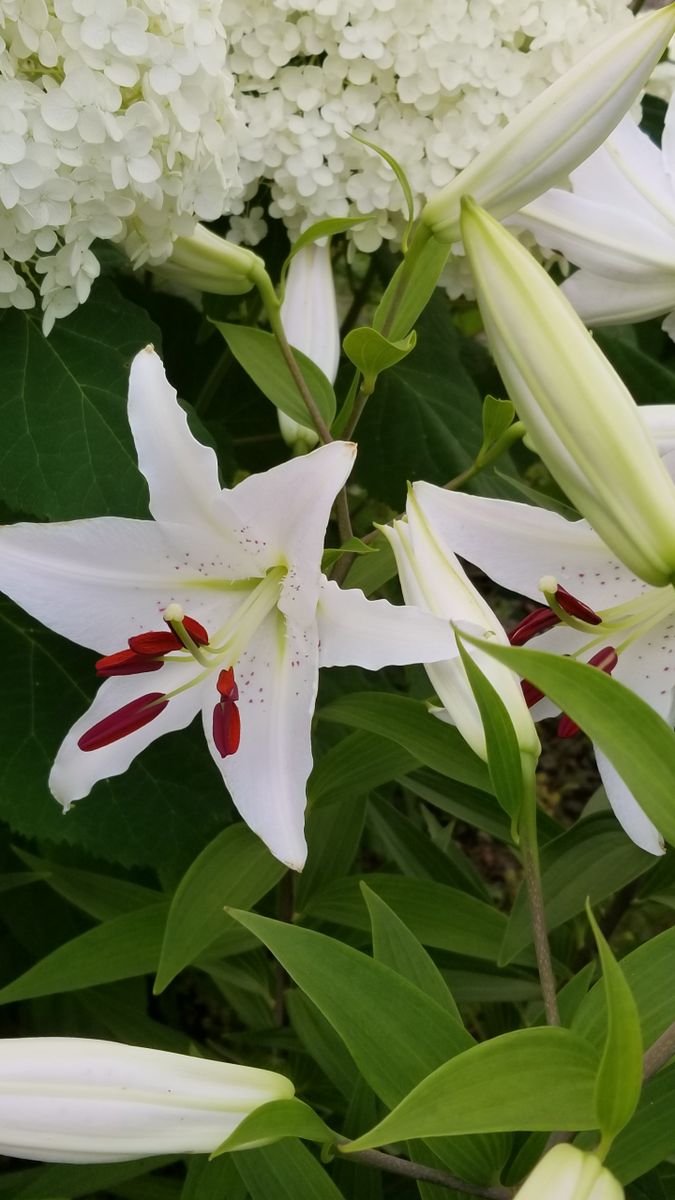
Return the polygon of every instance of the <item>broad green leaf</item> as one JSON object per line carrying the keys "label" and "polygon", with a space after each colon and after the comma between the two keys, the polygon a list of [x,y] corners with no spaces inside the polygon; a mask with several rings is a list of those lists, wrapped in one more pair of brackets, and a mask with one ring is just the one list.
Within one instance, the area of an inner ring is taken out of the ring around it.
{"label": "broad green leaf", "polygon": [[574,1130],[595,1128],[597,1124],[593,1093],[598,1060],[592,1047],[565,1029],[539,1028],[518,1031],[493,1038],[458,1055],[429,1075],[376,1127],[350,1145],[354,1151],[410,1138],[429,1138],[470,1133],[517,1130]]}
{"label": "broad green leaf", "polygon": [[[672,781],[675,776],[675,733],[649,705],[628,688],[594,667],[559,656],[526,649],[508,647],[480,641],[483,650],[538,687],[578,724],[609,758],[637,801],[668,841],[675,844],[675,807],[672,800]],[[635,753],[635,745],[640,746],[640,754]]]}
{"label": "broad green leaf", "polygon": [[607,1011],[607,1034],[597,1077],[595,1093],[597,1119],[605,1146],[627,1124],[634,1112],[640,1096],[642,1078],[643,1050],[638,1011],[633,996],[622,972],[587,903],[587,913],[599,952]]}
{"label": "broad green leaf", "polygon": [[[504,842],[510,842],[510,825],[503,813],[486,793],[443,778],[429,771],[421,770],[410,774],[400,781],[410,792],[459,820],[475,826]],[[540,809],[537,814],[538,839],[540,846],[561,833],[561,826]]]}
{"label": "broad green leaf", "polygon": [[[505,917],[490,905],[466,893],[433,881],[370,873],[367,877],[368,886],[385,901],[423,944],[455,953],[495,961],[505,926]],[[312,897],[306,908],[306,915],[352,928],[368,930],[370,926],[360,894],[358,877],[351,876],[332,883]]]}
{"label": "broad green leaf", "polygon": [[504,1003],[509,1002],[516,1004],[526,1001],[536,1001],[540,999],[541,993],[539,982],[531,975],[521,975],[494,970],[490,972],[483,964],[477,965],[475,969],[456,968],[444,969],[443,973],[457,1002],[464,1004]]}
{"label": "broad green leaf", "polygon": [[365,795],[371,790],[418,766],[418,760],[404,747],[386,737],[360,730],[345,738],[323,755],[315,765],[308,784],[308,794],[310,805],[327,805],[336,803],[350,796]]}
{"label": "broad green leaf", "polygon": [[534,803],[535,787],[534,780],[535,760],[521,754],[515,730],[507,708],[496,690],[474,661],[464,644],[462,635],[458,630],[457,639],[458,650],[478,708],[485,734],[488,766],[493,791],[498,802],[510,818],[512,839],[517,841],[521,809],[524,803]]}
{"label": "broad green leaf", "polygon": [[403,360],[416,346],[416,334],[414,330],[405,338],[395,342],[389,340],[372,328],[360,327],[350,331],[344,339],[343,347],[346,355],[361,373],[371,391],[379,374]]}
{"label": "broad green leaf", "polygon": [[433,1000],[449,1010],[452,1016],[461,1024],[461,1016],[447,985],[439,970],[420,942],[389,906],[372,890],[365,883],[361,883],[361,891],[368,909],[371,924],[374,958],[390,967],[403,977],[408,979]]}
{"label": "broad green leaf", "polygon": [[2,472],[0,478],[0,498],[13,509],[42,518],[58,520],[110,514],[139,517],[147,514],[147,487],[138,469],[126,412],[129,368],[132,357],[150,341],[159,348],[159,331],[143,310],[121,296],[109,280],[97,282],[88,301],[67,318],[58,322],[48,339],[41,332],[39,316],[7,307],[0,315],[0,358],[4,370],[0,409],[3,433]]}
{"label": "broad green leaf", "polygon": [[18,847],[14,847],[14,853],[28,866],[41,873],[44,880],[55,892],[98,921],[107,921],[128,912],[132,912],[165,899],[160,892],[127,880],[98,872],[79,869],[39,858]]}
{"label": "broad green leaf", "polygon": [[625,1185],[675,1154],[675,1123],[673,1116],[675,1109],[675,1062],[659,1072],[645,1084],[639,1104],[633,1117],[617,1136],[608,1154],[606,1164]]}
{"label": "broad green leaf", "polygon": [[[442,486],[472,466],[483,441],[482,418],[482,389],[477,386],[472,361],[485,352],[474,342],[463,338],[453,323],[452,305],[439,288],[416,327],[417,343],[413,353],[382,375],[359,421],[359,452],[352,478],[366,488],[370,496],[384,502],[397,512],[405,508],[407,480],[423,479]],[[482,494],[506,496],[511,489],[490,470],[481,473],[468,489]],[[388,330],[375,318],[373,327],[394,342],[406,336],[417,317],[417,304],[407,318]],[[509,457],[500,460],[500,467],[509,472]],[[396,286],[398,271],[387,291]],[[434,246],[429,253],[440,253]]]}
{"label": "broad green leaf", "polygon": [[251,1150],[239,1155],[233,1160],[252,1200],[345,1200],[325,1170],[307,1148],[295,1139],[287,1139],[273,1145]]}
{"label": "broad green leaf", "polygon": [[[487,767],[470,749],[457,730],[431,716],[426,706],[420,701],[390,693],[365,692],[346,696],[321,709],[318,715],[320,719],[334,721],[372,732],[391,739],[414,755],[418,762],[431,767],[442,774],[471,786],[489,790],[490,786]],[[491,803],[486,795],[486,803]]]}
{"label": "broad green leaf", "polygon": [[[85,1014],[98,1034],[120,1042],[186,1054],[194,1050],[194,1039],[191,1035],[150,1017],[146,1013],[146,987],[144,979],[139,978],[133,981],[138,987],[130,986],[130,980],[125,980],[81,990],[67,1001],[78,1011]],[[82,1022],[78,1020],[78,1029],[82,1028]]]}
{"label": "broad green leaf", "polygon": [[228,803],[221,776],[205,751],[201,727],[174,733],[149,747],[122,776],[97,784],[91,795],[74,805],[66,815],[48,791],[47,780],[55,754],[71,724],[87,709],[96,686],[93,654],[58,638],[7,601],[0,599],[0,651],[4,688],[13,701],[5,705],[0,730],[0,816],[17,834],[80,846],[92,855],[127,866],[152,864],[165,875],[180,874],[209,838],[222,828]]}
{"label": "broad green leaf", "polygon": [[102,924],[57,948],[15,980],[0,990],[0,1004],[76,990],[152,972],[156,969],[169,902],[163,902],[121,916]]}
{"label": "broad green leaf", "polygon": [[[272,334],[252,327],[214,321],[232,353],[263,394],[279,409],[291,418],[303,425],[313,429],[313,423],[299,392],[276,340]],[[326,424],[330,426],[335,415],[336,406],[335,395],[329,380],[315,363],[300,351],[294,348],[294,354],[309,390]]]}
{"label": "broad green leaf", "polygon": [[309,1106],[294,1096],[290,1099],[277,1100],[264,1104],[246,1116],[229,1137],[211,1154],[213,1158],[227,1152],[247,1150],[267,1141],[274,1142],[291,1137],[333,1145],[339,1138]]}
{"label": "broad green leaf", "polygon": [[[675,978],[675,928],[656,935],[621,960],[621,968],[638,1008],[644,1045],[650,1046],[675,1019],[675,990],[672,983]],[[583,1000],[574,1019],[572,1028],[599,1049],[603,1048],[607,1025],[606,1004],[603,982],[599,981]]]}
{"label": "broad green leaf", "polygon": [[[610,814],[598,814],[585,819],[541,848],[540,854],[547,927],[551,931],[583,911],[587,896],[592,904],[597,904],[652,867],[656,859],[633,844]],[[521,886],[512,910],[500,954],[500,963],[507,963],[532,941],[531,921],[525,888]]]}
{"label": "broad green leaf", "polygon": [[488,394],[484,399],[482,413],[483,441],[480,451],[481,454],[485,453],[500,440],[512,424],[515,414],[515,408],[510,400],[497,398]]}
{"label": "broad green leaf", "polygon": [[372,327],[394,340],[407,336],[434,294],[441,274],[449,256],[448,248],[430,238],[415,264],[414,274],[406,267],[405,260],[398,267],[387,287],[374,315]]}
{"label": "broad green leaf", "polygon": [[[353,1157],[339,1153],[333,1160],[331,1174],[336,1184],[349,1200],[382,1200],[389,1181],[385,1182],[384,1173],[376,1170],[366,1170]],[[375,1095],[360,1076],[352,1092],[341,1128],[346,1138],[357,1136],[363,1128],[368,1128],[377,1120],[379,1113],[379,1103]]]}
{"label": "broad green leaf", "polygon": [[377,551],[377,556],[359,557],[352,565],[345,581],[345,586],[349,588],[359,588],[367,596],[380,589],[383,585],[396,576],[396,565],[392,549],[382,533],[378,533],[369,544],[370,548]]}
{"label": "broad green leaf", "polygon": [[675,402],[675,375],[669,367],[656,361],[654,357],[628,342],[613,331],[605,329],[594,330],[594,337],[600,347],[624,381],[637,404],[658,404]]}
{"label": "broad green leaf", "polygon": [[244,823],[237,823],[218,834],[192,863],[180,883],[172,900],[165,931],[155,986],[155,993],[160,993],[183,968],[196,960],[231,924],[223,911],[226,905],[252,906],[274,886],[285,872],[284,865],[274,858],[256,835]]}
{"label": "broad green leaf", "polygon": [[185,1181],[181,1195],[181,1200],[247,1200],[248,1191],[232,1160],[226,1156],[210,1160],[201,1155],[190,1157]]}

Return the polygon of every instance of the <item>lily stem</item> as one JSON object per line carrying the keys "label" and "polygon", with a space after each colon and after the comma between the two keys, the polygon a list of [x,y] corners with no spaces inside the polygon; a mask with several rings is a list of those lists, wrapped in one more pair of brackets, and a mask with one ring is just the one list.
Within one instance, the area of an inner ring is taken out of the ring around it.
{"label": "lily stem", "polygon": [[650,1078],[675,1055],[675,1022],[673,1022],[645,1052],[643,1062],[643,1080],[646,1081]]}
{"label": "lily stem", "polygon": [[349,1160],[386,1172],[429,1183],[471,1196],[480,1197],[484,1200],[509,1200],[514,1194],[512,1189],[500,1187],[486,1187],[470,1184],[443,1171],[418,1163],[376,1150],[363,1150],[348,1155]]}
{"label": "lily stem", "polygon": [[523,860],[525,886],[527,891],[530,910],[535,951],[547,1023],[551,1026],[557,1026],[561,1024],[557,1001],[555,975],[553,969],[546,920],[536,829],[536,809],[533,803],[526,802],[524,809],[524,817],[521,830],[521,845]]}

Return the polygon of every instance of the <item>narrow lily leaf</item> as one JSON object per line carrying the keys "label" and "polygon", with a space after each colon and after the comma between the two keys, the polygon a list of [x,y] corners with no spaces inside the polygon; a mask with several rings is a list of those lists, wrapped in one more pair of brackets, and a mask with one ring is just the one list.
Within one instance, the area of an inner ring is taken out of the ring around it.
{"label": "narrow lily leaf", "polygon": [[348,538],[339,548],[331,548],[324,550],[322,558],[322,571],[327,574],[335,563],[346,553],[356,555],[376,554],[379,553],[378,547],[369,544],[357,537]]}
{"label": "narrow lily leaf", "polygon": [[534,796],[534,772],[536,764],[533,757],[521,755],[516,733],[506,705],[498,693],[467,651],[461,633],[457,630],[457,644],[461,659],[477,704],[484,730],[489,772],[495,796],[498,802],[511,819],[511,833],[514,840],[518,841],[519,817],[523,803]]}
{"label": "narrow lily leaf", "polygon": [[417,700],[388,693],[370,692],[345,696],[320,710],[319,717],[357,727],[392,739],[415,755],[419,762],[452,779],[489,791],[490,783],[487,767],[470,749],[456,730],[431,716],[426,706]]}
{"label": "narrow lily leaf", "polygon": [[675,1107],[675,1063],[659,1072],[645,1084],[637,1110],[628,1124],[618,1135],[607,1156],[607,1166],[626,1185],[675,1154],[675,1123],[672,1118]]}
{"label": "narrow lily leaf", "polygon": [[30,884],[42,881],[47,878],[47,872],[34,871],[36,872],[22,872],[6,873],[0,876],[0,893]]}
{"label": "narrow lily leaf", "polygon": [[[393,861],[404,875],[419,879],[429,879],[465,890],[484,900],[489,899],[489,892],[478,872],[463,851],[448,836],[442,847],[434,842],[429,833],[400,812],[391,802],[375,793],[370,797],[368,805],[368,821],[382,846],[387,857]],[[426,816],[431,821],[435,820],[427,809]],[[408,786],[408,779],[402,782],[404,787]],[[446,823],[444,832],[449,831]]]}
{"label": "narrow lily leaf", "polygon": [[406,337],[433,296],[450,251],[448,246],[431,239],[424,246],[411,271],[405,259],[396,270],[383,295],[373,317],[373,328],[394,341]]}
{"label": "narrow lily leaf", "polygon": [[420,942],[390,907],[375,892],[362,882],[361,891],[367,906],[371,924],[374,958],[390,967],[412,982],[433,1000],[449,1010],[456,1021],[461,1022],[461,1015],[444,979],[437,967]]}
{"label": "narrow lily leaf", "polygon": [[[653,937],[621,960],[621,968],[638,1008],[644,1044],[649,1047],[675,1019],[675,990],[671,984],[675,975],[675,927]],[[582,1001],[573,1022],[573,1029],[601,1051],[605,1042],[607,1023],[606,1001],[603,981],[599,981]]]}
{"label": "narrow lily leaf", "polygon": [[15,980],[0,990],[0,1004],[76,990],[152,972],[157,965],[168,908],[167,901],[125,914],[104,923],[57,948]]}
{"label": "narrow lily leaf", "polygon": [[[178,1161],[174,1156],[162,1156],[126,1162],[95,1164],[54,1164],[23,1168],[17,1172],[4,1170],[0,1178],[0,1196],[9,1200],[42,1200],[66,1197],[70,1200],[86,1200],[93,1195],[106,1194],[122,1195],[118,1190],[126,1181],[145,1178],[146,1183],[149,1173]],[[207,1195],[201,1200],[211,1200]]]}
{"label": "narrow lily leaf", "polygon": [[185,966],[192,962],[220,935],[233,927],[223,910],[226,905],[252,906],[276,884],[285,871],[283,864],[273,857],[258,837],[241,822],[221,832],[201,853],[191,865],[178,886],[169,911],[154,991],[159,994]]}
{"label": "narrow lily leaf", "polygon": [[324,237],[331,237],[340,233],[348,231],[374,219],[372,215],[359,215],[354,217],[336,218],[327,218],[314,223],[303,231],[293,244],[281,270],[281,280],[284,281],[292,258],[304,247],[313,243]]}
{"label": "narrow lily leaf", "polygon": [[249,1151],[236,1157],[235,1161],[236,1167],[246,1187],[251,1200],[310,1200],[345,1200],[325,1170],[307,1148],[295,1139],[286,1139],[273,1145]]}
{"label": "narrow lily leaf", "polygon": [[[495,962],[507,919],[491,905],[457,889],[429,880],[421,880],[377,873],[368,875],[368,884],[393,910],[423,944],[455,953]],[[358,929],[369,930],[369,922],[361,899],[357,877],[351,876],[335,881],[313,896],[306,909],[308,916]]]}
{"label": "narrow lily leaf", "polygon": [[494,1038],[470,1049],[444,1064],[425,1079],[378,1125],[348,1146],[355,1151],[414,1137],[431,1138],[450,1135],[516,1130],[591,1129],[597,1127],[593,1093],[597,1064],[596,1054],[591,1046],[567,1030],[552,1028],[539,1028],[517,1031]]}
{"label": "narrow lily leaf", "polygon": [[247,1200],[248,1192],[244,1183],[237,1171],[233,1160],[225,1156],[215,1159],[209,1159],[204,1156],[191,1156],[188,1162],[186,1177],[180,1200],[226,1200]]}
{"label": "narrow lily leaf", "polygon": [[55,892],[98,921],[106,921],[163,900],[162,894],[155,890],[135,883],[98,872],[83,870],[44,860],[18,847],[14,847],[14,853],[28,866],[41,873],[44,880]]}
{"label": "narrow lily leaf", "polygon": [[352,133],[353,139],[375,151],[392,169],[402,190],[407,210],[407,224],[402,237],[402,247],[404,254],[406,253],[408,240],[415,216],[415,207],[413,193],[407,176],[403,168],[394,157],[383,148],[359,135]]}
{"label": "narrow lily leaf", "polygon": [[281,1100],[274,1100],[257,1108],[246,1117],[226,1140],[210,1156],[215,1158],[226,1152],[247,1150],[266,1142],[276,1142],[283,1138],[295,1137],[323,1144],[336,1144],[338,1137],[309,1106],[296,1098]]}
{"label": "narrow lily leaf", "polygon": [[[261,330],[229,323],[214,321],[236,359],[264,395],[279,409],[289,417],[306,427],[313,428],[312,420],[299,393],[276,340],[272,334]],[[335,415],[336,407],[335,395],[331,384],[321,370],[301,351],[294,349],[294,353],[306,383],[326,424],[330,426]]]}
{"label": "narrow lily leaf", "polygon": [[393,342],[372,328],[360,327],[349,332],[343,341],[343,348],[348,358],[361,372],[366,382],[373,387],[376,378],[380,373],[401,361],[415,348],[417,337],[415,331],[410,332],[406,337]]}
{"label": "narrow lily leaf", "polygon": [[[627,838],[611,815],[597,814],[577,823],[574,827],[541,847],[540,854],[547,927],[549,932],[583,911],[587,897],[596,905],[654,866],[655,857],[641,850]],[[500,964],[505,964],[532,942],[531,919],[525,890],[521,885],[510,916],[499,958]]]}
{"label": "narrow lily leaf", "polygon": [[587,903],[587,913],[597,945],[601,963],[607,1008],[607,1035],[597,1078],[595,1094],[598,1122],[605,1147],[628,1122],[636,1109],[640,1097],[643,1065],[643,1049],[638,1010],[629,986]]}
{"label": "narrow lily leaf", "polygon": [[333,1027],[301,989],[292,989],[286,992],[286,1004],[293,1029],[302,1044],[327,1078],[347,1100],[351,1099],[361,1077],[345,1045]]}
{"label": "narrow lily leaf", "polygon": [[[671,844],[675,844],[675,809],[672,802],[672,781],[675,776],[675,734],[662,718],[644,701],[623,685],[593,667],[556,655],[475,641],[482,649],[538,687],[580,726],[609,758],[644,811]],[[639,756],[634,749],[636,744],[641,747]]]}
{"label": "narrow lily leaf", "polygon": [[316,763],[308,784],[308,796],[312,805],[327,805],[341,801],[347,795],[364,795],[374,788],[412,770],[419,765],[419,761],[409,750],[386,737],[360,730],[345,738],[320,758]]}
{"label": "narrow lily leaf", "polygon": [[363,831],[366,808],[366,796],[346,793],[341,802],[329,805],[313,807],[308,814],[306,825],[306,835],[308,846],[307,862],[297,881],[295,896],[296,907],[301,911],[313,893],[324,887],[333,880],[347,874],[358,852]]}

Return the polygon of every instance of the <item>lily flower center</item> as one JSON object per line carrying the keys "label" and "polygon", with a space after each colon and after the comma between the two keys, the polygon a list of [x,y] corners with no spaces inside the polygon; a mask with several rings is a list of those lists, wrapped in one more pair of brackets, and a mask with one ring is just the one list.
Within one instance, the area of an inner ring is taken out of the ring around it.
{"label": "lily flower center", "polygon": [[[576,659],[583,658],[591,665],[609,674],[614,670],[622,653],[637,640],[647,635],[649,631],[675,613],[675,588],[671,586],[660,588],[648,588],[629,600],[596,612],[581,599],[571,594],[551,576],[544,576],[539,585],[548,606],[539,608],[527,615],[510,634],[509,639],[512,645],[521,646],[557,625],[564,625],[588,636],[576,650],[569,652],[569,657]],[[544,693],[524,679],[522,685],[527,704],[531,707],[543,698]],[[563,713],[558,726],[559,737],[571,737],[578,731],[578,727]]]}
{"label": "lily flower center", "polygon": [[244,600],[212,637],[198,621],[184,613],[180,605],[172,603],[162,613],[168,629],[138,634],[128,638],[128,648],[99,659],[96,664],[97,675],[104,678],[157,671],[172,663],[188,663],[192,660],[199,669],[189,681],[169,691],[149,693],[135,699],[108,715],[81,736],[77,745],[86,752],[99,749],[136,731],[160,715],[174,697],[207,680],[209,676],[216,674],[214,691],[213,730],[214,742],[222,758],[235,753],[240,742],[240,716],[237,704],[239,694],[234,674],[234,667],[265,618],[276,608],[287,567],[279,566],[269,570],[248,592]]}

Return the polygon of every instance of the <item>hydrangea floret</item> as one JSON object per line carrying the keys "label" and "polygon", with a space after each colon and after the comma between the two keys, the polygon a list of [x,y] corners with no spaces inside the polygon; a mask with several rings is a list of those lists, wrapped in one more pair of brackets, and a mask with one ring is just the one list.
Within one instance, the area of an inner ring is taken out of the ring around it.
{"label": "hydrangea floret", "polygon": [[126,1161],[162,1154],[209,1153],[216,1149],[252,1110],[270,1101],[291,1098],[295,1091],[289,1078],[272,1071],[148,1048],[95,1039],[67,1037],[28,1037],[0,1039],[0,1154],[44,1162],[91,1163]]}
{"label": "hydrangea floret", "polygon": [[130,374],[129,417],[141,469],[149,485],[152,522],[106,517],[48,525],[21,523],[0,529],[0,589],[55,631],[99,652],[96,672],[105,680],[88,711],[75,723],[58,752],[50,776],[51,791],[65,808],[88,793],[96,781],[124,772],[139,752],[163,733],[186,727],[201,710],[207,745],[241,815],[277,857],[298,870],[307,856],[303,825],[306,783],[312,766],[310,729],[320,665],[359,665],[369,668],[447,658],[452,643],[448,622],[422,611],[367,599],[358,589],[343,590],[320,573],[324,536],[333,501],[352,468],[356,447],[337,441],[239,483],[233,490],[221,489],[215,452],[195,440],[152,346],[136,356]]}
{"label": "hydrangea floret", "polygon": [[0,8],[0,203],[0,306],[31,307],[38,287],[42,300],[45,332],[85,300],[101,267],[92,248],[96,238],[121,243],[134,264],[163,262],[178,237],[191,234],[198,219],[210,221],[237,206],[242,189],[239,167],[240,122],[232,96],[234,83],[227,61],[228,44],[219,0],[198,0],[188,5],[176,0],[159,5],[152,0],[36,0],[31,4],[10,0]]}

